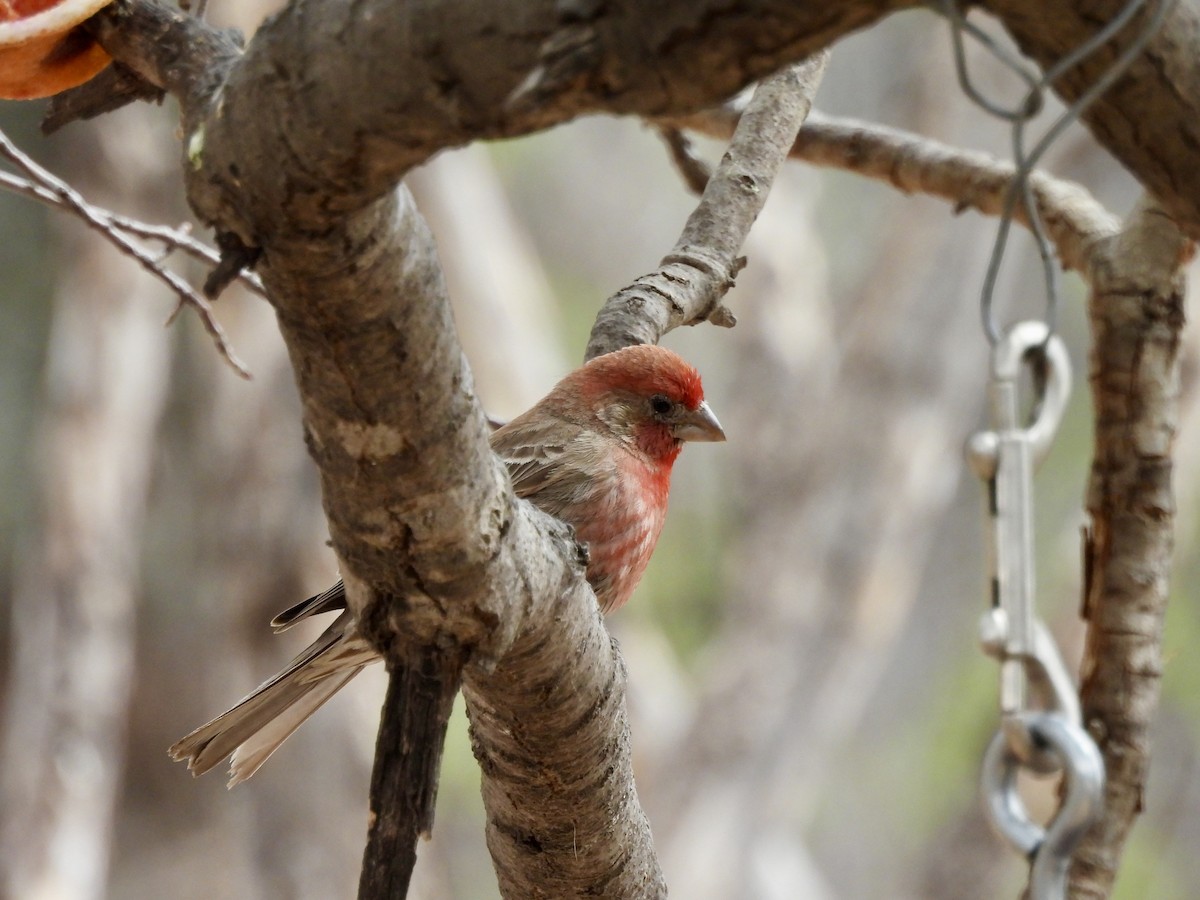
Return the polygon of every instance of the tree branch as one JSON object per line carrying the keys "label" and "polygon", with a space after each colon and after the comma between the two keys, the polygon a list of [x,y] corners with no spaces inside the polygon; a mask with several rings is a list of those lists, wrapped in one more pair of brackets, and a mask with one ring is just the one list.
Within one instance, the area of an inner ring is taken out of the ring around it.
{"label": "tree branch", "polygon": [[[625,691],[625,667],[602,622],[591,590],[578,584],[564,592],[552,615],[530,616],[532,626],[493,673],[469,669],[463,684],[470,716],[472,745],[483,774],[483,796],[487,817],[487,840],[503,897],[589,897],[646,900],[667,895],[649,828],[634,787]],[[530,586],[539,583],[541,572],[531,571]]]}
{"label": "tree branch", "polygon": [[1089,312],[1093,335],[1091,382],[1095,415],[1095,453],[1086,503],[1092,521],[1085,540],[1085,590],[1083,614],[1089,623],[1083,665],[1083,720],[1103,751],[1107,772],[1105,815],[1083,841],[1072,872],[1072,896],[1108,898],[1128,832],[1141,809],[1149,763],[1150,730],[1158,704],[1162,672],[1162,634],[1173,545],[1175,504],[1172,486],[1172,449],[1178,418],[1179,354],[1184,317],[1184,266],[1195,249],[1158,205],[1143,200],[1121,232],[1103,244],[1094,262]]}
{"label": "tree branch", "polygon": [[387,900],[406,897],[416,858],[416,836],[428,838],[432,831],[439,773],[447,725],[459,686],[461,659],[433,648],[421,654],[413,654],[401,661],[391,661],[389,685],[378,736],[370,790],[370,813],[358,894],[360,900]]}
{"label": "tree branch", "polygon": [[[381,757],[372,804],[378,814],[363,880],[364,897],[407,881],[411,852],[381,859],[385,848],[408,847],[427,824],[433,784],[423,784],[408,816],[383,806],[392,787],[402,788],[405,770],[426,779],[440,752],[445,706],[437,700],[452,695],[462,661],[475,703],[504,712],[512,682],[491,682],[496,665],[515,678],[525,671],[524,657],[577,669],[578,637],[607,654],[608,665],[589,659],[601,674],[617,665],[569,534],[558,524],[513,498],[506,476],[487,444],[487,426],[475,400],[469,371],[458,345],[432,240],[405,190],[386,195],[351,215],[325,213],[323,233],[306,239],[282,220],[263,242],[260,269],[300,383],[308,445],[320,468],[325,508],[352,610],[361,630],[389,662],[394,699],[410,694],[399,682],[418,672],[429,649],[437,648],[457,661],[429,686],[434,699],[398,724],[398,703],[387,704],[382,735],[403,734],[419,764],[396,771]],[[571,760],[587,760],[613,780],[613,789],[600,795],[575,789],[567,792],[581,832],[595,836],[566,856],[543,856],[533,875],[549,879],[544,860],[552,859],[592,885],[608,878],[617,887],[661,882],[633,783],[628,754],[612,756],[610,744],[585,745],[586,729],[567,729],[560,748]],[[482,754],[523,727],[514,719],[474,725],[476,749]],[[615,684],[610,678],[577,680],[572,702],[598,708]],[[220,139],[235,132],[197,127],[200,167],[221,156]],[[184,84],[185,121],[197,121],[209,99]],[[605,711],[604,727],[622,734],[628,725],[620,708]],[[192,25],[171,20],[166,31],[182,41]],[[385,813],[397,834],[379,833]],[[570,784],[572,779],[548,773],[555,783]],[[234,90],[226,84],[222,100],[228,104]],[[276,149],[279,158],[294,162],[290,152]]]}
{"label": "tree branch", "polygon": [[710,178],[676,245],[655,271],[640,278],[608,299],[598,313],[585,354],[586,360],[635,343],[655,343],[671,328],[707,320],[729,328],[737,321],[720,303],[745,261],[739,257],[745,238],[766,201],[770,189],[809,110],[829,58],[825,51],[800,64],[785,70],[759,84],[739,121],[720,164]]}
{"label": "tree branch", "polygon": [[[986,215],[1000,215],[1015,170],[1012,164],[989,155],[944,144],[930,138],[876,124],[827,116],[815,111],[809,115],[791,151],[791,157],[817,165],[838,168],[890,184],[904,192],[940,197],[954,204],[956,213],[970,208]],[[1096,243],[1115,234],[1119,222],[1081,185],[1035,170],[1030,181],[1042,220],[1065,268],[1076,270],[1086,275]],[[714,110],[669,120],[669,124],[721,138],[731,134],[740,114],[737,105],[728,105]],[[1023,207],[1019,203],[1014,209],[1014,220],[1028,227]]]}
{"label": "tree branch", "polygon": [[[1164,1],[1173,4],[1162,27],[1122,77],[1083,113],[1082,120],[1099,142],[1124,164],[1181,224],[1190,237],[1200,237],[1200,172],[1194,163],[1196,146],[1200,146],[1200,60],[1194,49],[1200,41],[1200,5],[1193,0],[1152,0],[1112,42],[1063,75],[1053,87],[1064,103],[1070,103],[1099,78],[1119,52],[1137,36],[1153,6]],[[1080,44],[1126,5],[1127,0],[1058,3],[1048,6],[1039,0],[989,0],[983,5],[1001,21],[1023,52],[1045,68]]]}
{"label": "tree branch", "polygon": [[[192,236],[190,223],[185,222],[177,227],[147,223],[91,204],[77,194],[77,202],[93,211],[89,217],[81,217],[86,225],[104,231],[111,229],[136,237],[161,243],[163,247],[162,253],[153,259],[159,263],[173,252],[180,251],[199,262],[214,266],[219,264],[221,258],[217,251]],[[79,215],[79,210],[53,189],[31,180],[0,171],[0,188],[33,199],[50,207]],[[261,282],[252,272],[242,271],[236,277],[247,290],[265,298],[266,294]]]}
{"label": "tree branch", "polygon": [[667,147],[672,160],[690,191],[698,196],[702,195],[712,175],[711,167],[695,153],[694,149],[686,135],[678,128],[670,126],[662,126],[657,130]]}
{"label": "tree branch", "polygon": [[[219,121],[209,122],[208,137],[228,129],[241,135],[241,143],[222,136],[206,169],[209,199],[202,207],[211,219],[224,204],[239,211],[239,233],[249,246],[277,217],[299,229],[318,227],[333,194],[340,210],[354,208],[388,190],[399,176],[440,149],[480,138],[514,136],[595,110],[651,116],[676,115],[714,106],[746,84],[820,48],[894,10],[915,4],[909,0],[852,0],[816,5],[777,1],[743,7],[692,2],[560,11],[551,1],[479,3],[451,0],[397,11],[377,0],[354,9],[321,3],[288,9],[265,25],[231,75],[233,84]],[[1152,190],[1193,235],[1200,233],[1200,179],[1190,150],[1200,141],[1200,63],[1188,49],[1200,35],[1200,6],[1190,0],[1178,0],[1164,27],[1125,76],[1085,113],[1085,120],[1102,143]],[[1103,10],[1078,0],[1046,9],[1038,0],[992,0],[984,5],[1003,22],[1027,53],[1044,64],[1085,41],[1125,0],[1106,0]],[[148,0],[123,0],[101,15],[99,36],[106,49],[150,81],[179,94],[183,83],[197,80],[179,61],[161,7],[153,15],[161,28],[136,43],[117,34],[156,6]],[[1063,77],[1060,92],[1069,101],[1091,82],[1115,53],[1105,48]],[[185,60],[236,55],[236,42],[213,40],[210,30],[190,19],[186,31],[209,42],[183,53]],[[245,184],[267,193],[262,203],[237,203]],[[279,147],[281,133],[290,134],[285,158],[266,151]],[[1111,46],[1123,47],[1138,27],[1135,21]],[[324,36],[336,33],[347,52],[335,52]],[[346,134],[341,147],[330,147],[323,134]],[[289,178],[277,177],[280,158],[291,159]],[[384,76],[390,91],[376,90]],[[744,52],[752,38],[756,53]]]}
{"label": "tree branch", "polygon": [[[656,114],[707,107],[881,14],[891,3],[850,4],[831,12],[779,0],[744,8],[676,0],[653,7],[599,7],[585,13],[547,0],[513,0],[484,4],[463,0],[401,7],[379,0],[350,8],[338,3],[294,4],[263,24],[243,56],[233,62],[225,45],[210,38],[207,47],[188,49],[200,25],[154,11],[155,28],[134,39],[133,23],[155,5],[148,0],[120,0],[115,10],[101,14],[97,31],[104,48],[148,80],[178,95],[208,96],[224,78],[219,115],[194,100],[184,100],[186,143],[191,150],[189,195],[200,216],[238,234],[249,247],[280,240],[280,228],[298,234],[323,232],[330,217],[356,210],[384,195],[404,173],[439,150],[478,139],[523,134],[593,110]],[[211,69],[204,85],[179,62],[180,53],[194,59],[209,55]],[[754,57],[746,57],[744,43],[747,28],[760,32]],[[331,144],[329,134],[345,136]]]}

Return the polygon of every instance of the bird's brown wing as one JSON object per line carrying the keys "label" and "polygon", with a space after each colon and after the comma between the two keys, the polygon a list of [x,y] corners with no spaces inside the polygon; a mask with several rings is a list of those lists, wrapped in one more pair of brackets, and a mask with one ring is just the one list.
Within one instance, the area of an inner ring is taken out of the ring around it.
{"label": "bird's brown wing", "polygon": [[[504,459],[517,497],[532,499],[539,507],[553,515],[560,515],[565,506],[575,501],[578,491],[594,477],[571,463],[574,459],[591,456],[579,446],[586,441],[586,435],[579,429],[569,431],[567,440],[551,440],[549,435],[554,433],[561,438],[563,433],[562,421],[551,419],[540,425],[530,425],[518,419],[499,429],[491,436],[491,448]],[[344,583],[339,580],[329,588],[292,606],[275,616],[270,623],[277,634],[312,616],[347,609]]]}
{"label": "bird's brown wing", "polygon": [[516,495],[532,502],[544,511],[573,524],[570,508],[583,500],[585,494],[596,487],[599,475],[608,469],[603,448],[595,445],[595,434],[582,428],[565,428],[562,420],[550,419],[532,424],[520,417],[491,435],[491,448],[504,460]]}

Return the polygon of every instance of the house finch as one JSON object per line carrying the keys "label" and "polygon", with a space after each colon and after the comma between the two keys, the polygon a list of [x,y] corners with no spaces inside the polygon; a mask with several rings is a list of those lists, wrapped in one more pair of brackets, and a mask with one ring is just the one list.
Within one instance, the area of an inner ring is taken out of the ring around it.
{"label": "house finch", "polygon": [[[543,400],[490,436],[491,447],[505,461],[515,494],[574,527],[577,538],[588,546],[587,578],[605,614],[627,602],[644,572],[664,524],[672,466],[684,441],[724,441],[724,431],[704,399],[699,373],[673,352],[654,345],[638,345],[598,357],[563,378]],[[228,711],[171,746],[172,758],[187,759],[194,774],[203,774],[232,753],[230,787],[250,777],[269,756],[314,711],[378,655],[357,632],[341,580],[331,588],[281,613],[271,623],[277,632],[317,613],[341,611],[337,619],[284,669]]]}

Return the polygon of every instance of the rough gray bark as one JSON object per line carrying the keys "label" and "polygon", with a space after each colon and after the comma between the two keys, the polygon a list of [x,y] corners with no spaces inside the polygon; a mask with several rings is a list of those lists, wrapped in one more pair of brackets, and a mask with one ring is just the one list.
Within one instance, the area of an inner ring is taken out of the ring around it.
{"label": "rough gray bark", "polygon": [[[526,133],[593,110],[661,117],[716,105],[748,83],[823,48],[890,12],[916,4],[903,0],[842,0],[836,3],[764,2],[755,3],[679,2],[624,6],[558,6],[549,1],[486,3],[461,0],[395,8],[384,0],[352,7],[331,3],[290,7],[266,24],[230,76],[221,115],[204,122],[205,161],[193,171],[191,195],[203,215],[232,229],[249,245],[264,243],[283,221],[296,230],[321,230],[330,213],[355,209],[389,189],[403,173],[439,149],[478,139]],[[1200,120],[1200,62],[1192,49],[1200,38],[1200,7],[1195,0],[1178,0],[1161,32],[1123,78],[1085,114],[1085,121],[1099,140],[1159,197],[1192,236],[1200,233],[1200,191],[1192,159]],[[980,6],[998,17],[1028,55],[1045,64],[1082,43],[1122,5],[1123,0],[1105,0],[1101,7],[1079,0],[1047,6],[1034,0],[993,0]],[[1118,51],[1106,47],[1063,78],[1060,93],[1069,101]],[[130,66],[152,76],[114,42],[120,39],[102,28],[101,37]],[[1135,34],[1136,22],[1112,43],[1118,49]],[[121,22],[120,8],[103,17],[104,28]],[[188,138],[207,114],[194,109]],[[125,0],[125,6],[143,14],[143,0]],[[280,175],[279,159],[289,159],[287,178]],[[347,136],[335,144],[322,138],[330,133]],[[291,136],[281,156],[280,134]],[[390,90],[377,90],[382,77]]]}
{"label": "rough gray bark", "polygon": [[1085,544],[1086,580],[1083,613],[1089,624],[1083,667],[1082,701],[1085,724],[1101,746],[1107,771],[1105,816],[1091,831],[1078,852],[1072,875],[1072,897],[1109,897],[1128,833],[1141,809],[1149,763],[1150,731],[1161,691],[1163,626],[1174,538],[1173,445],[1178,423],[1179,369],[1185,280],[1181,269],[1195,249],[1156,203],[1143,201],[1120,233],[1099,248],[1093,264],[1089,316],[1092,326],[1091,386],[1095,413],[1095,454],[1086,502],[1091,520]]}
{"label": "rough gray bark", "polygon": [[560,599],[556,612],[519,640],[493,673],[469,672],[464,680],[474,751],[482,769],[488,845],[504,897],[557,898],[561,897],[658,898],[667,895],[646,819],[632,787],[630,742],[625,705],[625,670],[620,655],[606,633],[590,590],[571,588]]}

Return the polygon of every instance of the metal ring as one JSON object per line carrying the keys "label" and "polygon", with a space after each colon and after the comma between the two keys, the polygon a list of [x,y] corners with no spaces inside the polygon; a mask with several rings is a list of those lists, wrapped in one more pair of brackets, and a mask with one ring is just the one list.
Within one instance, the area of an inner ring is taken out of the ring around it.
{"label": "metal ring", "polygon": [[998,731],[986,751],[981,778],[981,793],[987,815],[995,828],[1012,846],[1031,861],[1030,897],[1040,900],[1057,900],[1065,896],[1068,871],[1073,851],[1102,810],[1104,783],[1104,764],[1096,745],[1082,728],[1056,713],[1034,712],[1013,716],[1028,732],[1033,743],[1058,758],[1064,776],[1063,803],[1045,829],[1031,820],[1017,790],[1016,778],[1023,763],[1009,745],[1009,738],[1004,730]]}

